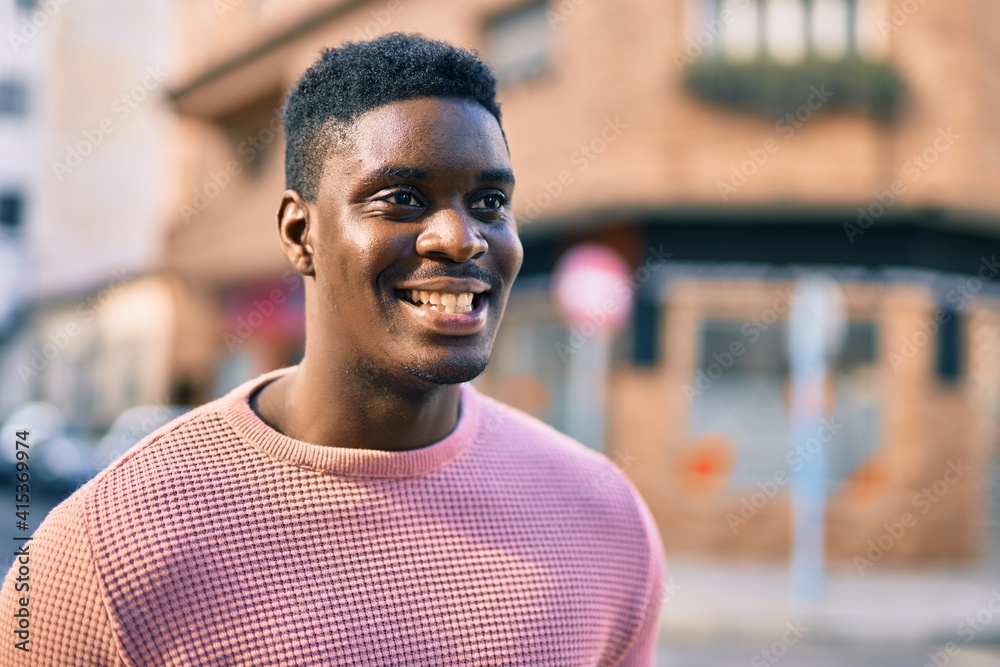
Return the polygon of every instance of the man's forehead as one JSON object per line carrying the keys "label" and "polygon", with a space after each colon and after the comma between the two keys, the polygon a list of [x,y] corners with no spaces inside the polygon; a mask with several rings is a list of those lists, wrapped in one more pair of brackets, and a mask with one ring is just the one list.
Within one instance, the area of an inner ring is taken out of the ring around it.
{"label": "man's forehead", "polygon": [[396,102],[376,108],[358,117],[353,125],[351,135],[357,151],[384,158],[392,155],[434,150],[481,152],[488,157],[506,156],[507,149],[498,121],[484,108],[476,102],[446,98],[419,98]]}
{"label": "man's forehead", "polygon": [[459,170],[476,173],[478,180],[513,183],[506,143],[496,119],[478,103],[448,98],[419,98],[384,105],[359,116],[350,129],[347,143],[340,152],[342,167],[354,176],[367,180],[377,178],[384,180],[425,180],[442,170]]}
{"label": "man's forehead", "polygon": [[472,120],[482,121],[491,120],[496,124],[496,119],[488,110],[475,100],[453,97],[428,96],[399,100],[377,106],[355,117],[355,125],[364,125],[366,121],[374,124],[413,121],[434,116],[440,122],[466,123]]}

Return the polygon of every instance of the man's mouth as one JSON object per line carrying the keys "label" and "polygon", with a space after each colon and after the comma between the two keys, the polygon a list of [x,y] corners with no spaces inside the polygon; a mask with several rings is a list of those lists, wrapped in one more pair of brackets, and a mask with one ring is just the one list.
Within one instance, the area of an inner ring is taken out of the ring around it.
{"label": "man's mouth", "polygon": [[459,314],[471,312],[478,307],[484,297],[484,293],[410,290],[395,290],[398,297],[409,302],[424,311],[435,310],[433,311],[449,314]]}

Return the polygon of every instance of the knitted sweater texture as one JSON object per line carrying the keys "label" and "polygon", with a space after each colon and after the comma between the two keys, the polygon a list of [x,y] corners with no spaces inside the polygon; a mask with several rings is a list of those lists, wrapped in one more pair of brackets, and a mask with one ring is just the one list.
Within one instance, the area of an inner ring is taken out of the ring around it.
{"label": "knitted sweater texture", "polygon": [[[432,665],[653,666],[665,572],[662,545],[650,513],[630,481],[612,462],[533,418],[462,385],[458,424],[447,437],[421,449],[393,452],[321,446],[292,439],[266,425],[248,404],[253,391],[291,368],[264,374],[150,434],[52,511],[29,542],[30,591],[15,591],[16,562],[0,591],[1,666],[167,666]],[[23,596],[30,612],[28,652],[15,648],[15,613]]]}

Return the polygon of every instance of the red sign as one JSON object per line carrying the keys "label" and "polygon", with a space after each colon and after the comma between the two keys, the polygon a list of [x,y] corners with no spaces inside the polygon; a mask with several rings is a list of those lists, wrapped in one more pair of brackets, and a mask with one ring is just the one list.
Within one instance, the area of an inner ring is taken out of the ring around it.
{"label": "red sign", "polygon": [[595,244],[582,244],[573,247],[561,256],[554,270],[554,294],[559,312],[569,327],[581,327],[587,323],[593,328],[609,335],[619,330],[627,321],[631,313],[634,297],[634,292],[629,265],[616,253],[606,246]]}

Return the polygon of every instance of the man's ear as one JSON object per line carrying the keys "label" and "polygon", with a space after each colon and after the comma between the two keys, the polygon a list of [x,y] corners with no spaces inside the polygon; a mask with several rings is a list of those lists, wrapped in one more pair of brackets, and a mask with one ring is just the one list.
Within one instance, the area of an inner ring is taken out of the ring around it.
{"label": "man's ear", "polygon": [[310,236],[313,232],[311,217],[314,213],[296,190],[286,190],[283,194],[277,215],[279,236],[283,251],[290,264],[303,276],[315,276],[313,259],[314,251]]}

